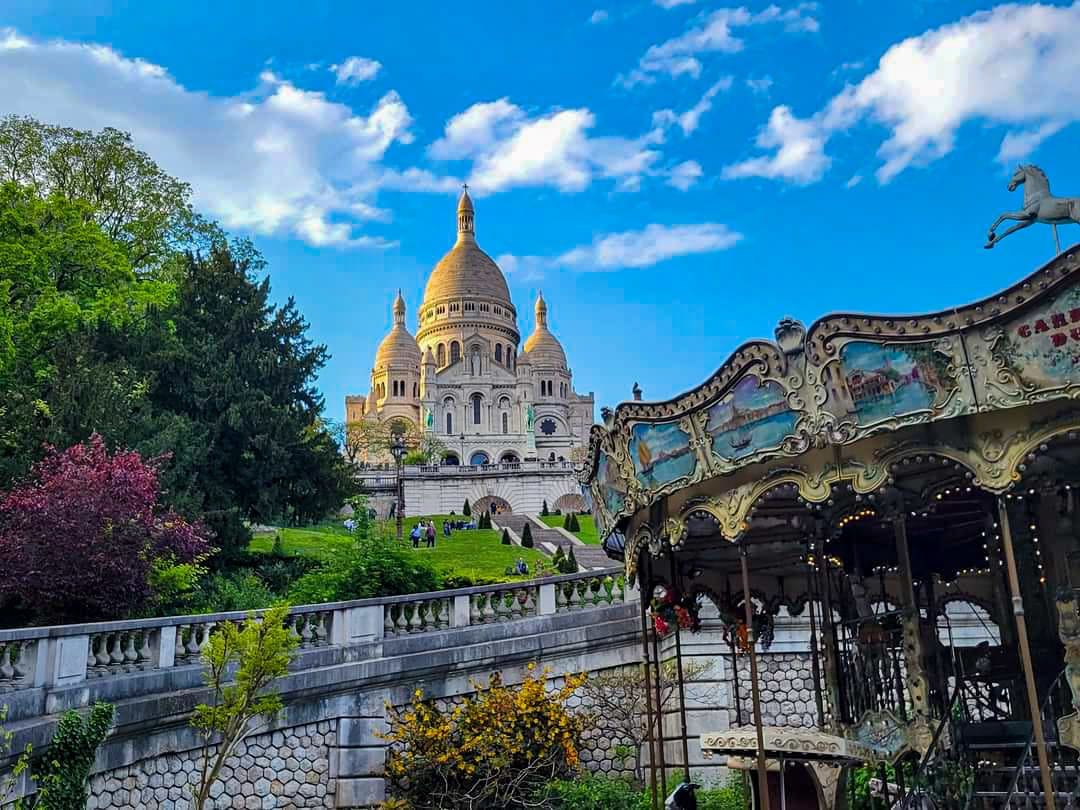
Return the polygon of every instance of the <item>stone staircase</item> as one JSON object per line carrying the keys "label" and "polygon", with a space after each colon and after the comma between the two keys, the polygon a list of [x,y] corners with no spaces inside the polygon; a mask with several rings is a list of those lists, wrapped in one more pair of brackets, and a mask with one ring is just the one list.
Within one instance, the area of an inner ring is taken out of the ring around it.
{"label": "stone staircase", "polygon": [[493,518],[493,524],[503,528],[507,528],[520,539],[525,524],[529,523],[535,548],[552,556],[556,547],[561,547],[565,555],[573,548],[575,557],[582,569],[605,569],[617,564],[606,556],[599,545],[589,545],[569,540],[560,532],[547,526],[538,518],[521,514],[501,514]]}

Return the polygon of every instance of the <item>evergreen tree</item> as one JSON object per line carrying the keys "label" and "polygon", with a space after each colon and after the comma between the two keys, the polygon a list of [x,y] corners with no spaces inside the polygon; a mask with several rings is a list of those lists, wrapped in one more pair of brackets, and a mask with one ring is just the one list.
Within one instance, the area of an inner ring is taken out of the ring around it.
{"label": "evergreen tree", "polygon": [[521,545],[525,548],[534,548],[534,543],[530,526],[527,522],[524,526],[521,537]]}
{"label": "evergreen tree", "polygon": [[565,556],[561,546],[558,546],[552,558],[552,565],[557,572],[562,573],[565,562]]}
{"label": "evergreen tree", "polygon": [[466,499],[464,503],[463,509],[462,511],[463,515],[467,517],[471,516],[471,507],[468,499]]}
{"label": "evergreen tree", "polygon": [[542,503],[541,516],[550,516],[549,508],[546,499]]}
{"label": "evergreen tree", "polygon": [[206,259],[189,256],[175,309],[161,315],[163,332],[170,334],[151,361],[157,374],[151,398],[168,433],[184,437],[179,443],[184,449],[163,476],[167,490],[204,514],[207,524],[218,534],[215,543],[226,555],[244,547],[250,536],[242,521],[268,522],[274,519],[292,523],[321,518],[341,505],[352,490],[351,479],[333,438],[320,419],[323,402],[313,383],[328,356],[325,346],[314,344],[307,335],[307,325],[290,298],[283,307],[270,304],[270,280],[256,281],[250,261],[236,259],[225,249],[216,249]]}
{"label": "evergreen tree", "polygon": [[563,528],[568,531],[570,530],[570,514],[572,513],[567,513],[564,517],[562,524]]}
{"label": "evergreen tree", "polygon": [[572,511],[569,515],[569,530],[573,533],[578,533],[582,530],[576,513]]}
{"label": "evergreen tree", "polygon": [[572,546],[566,559],[566,573],[570,574],[578,572],[579,568],[573,547]]}
{"label": "evergreen tree", "polygon": [[508,529],[504,528],[502,532],[501,539],[501,544],[506,545],[513,545],[509,534]]}

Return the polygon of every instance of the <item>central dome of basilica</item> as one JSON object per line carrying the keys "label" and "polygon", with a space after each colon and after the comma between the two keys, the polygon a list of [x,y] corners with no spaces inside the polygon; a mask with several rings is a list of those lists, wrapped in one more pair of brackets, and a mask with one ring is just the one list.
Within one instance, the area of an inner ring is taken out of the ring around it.
{"label": "central dome of basilica", "polygon": [[462,195],[458,205],[458,238],[451,250],[444,255],[435,266],[429,278],[425,289],[422,308],[442,299],[464,297],[482,297],[512,306],[508,285],[502,272],[493,259],[480,248],[475,239],[473,203],[466,190]]}

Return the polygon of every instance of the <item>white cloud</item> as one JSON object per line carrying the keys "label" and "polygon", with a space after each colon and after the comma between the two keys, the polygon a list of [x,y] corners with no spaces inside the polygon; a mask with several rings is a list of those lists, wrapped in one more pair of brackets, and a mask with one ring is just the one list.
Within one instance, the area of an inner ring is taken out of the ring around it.
{"label": "white cloud", "polygon": [[853,188],[859,184],[865,178],[860,174],[855,174],[847,180],[845,184],[845,188],[849,189]]}
{"label": "white cloud", "polygon": [[911,165],[925,165],[951,152],[960,126],[973,121],[1006,128],[997,157],[1001,160],[1023,159],[1043,141],[1080,117],[1080,84],[1074,78],[1080,71],[1080,2],[1066,7],[1042,5],[1002,5],[910,38],[890,47],[871,74],[837,94],[821,111],[806,119],[796,119],[787,106],[775,109],[757,145],[777,151],[727,168],[724,175],[773,177],[805,183],[820,179],[830,162],[823,149],[830,136],[867,120],[886,127],[890,134],[877,151],[883,162],[875,176],[884,184]]}
{"label": "white cloud", "polygon": [[583,191],[597,177],[612,179],[619,190],[637,190],[643,176],[653,173],[653,165],[662,155],[650,146],[663,139],[655,130],[637,138],[590,135],[596,123],[594,114],[586,108],[558,110],[530,117],[524,110],[504,98],[493,102],[477,103],[449,120],[442,137],[430,146],[429,153],[435,159],[473,161],[468,182],[480,194],[504,191],[514,187],[550,186],[566,192]]}
{"label": "white cloud", "polygon": [[756,143],[760,148],[777,150],[770,156],[761,156],[728,166],[723,169],[722,176],[728,180],[746,177],[762,177],[786,180],[800,184],[806,184],[819,180],[829,164],[829,158],[824,154],[825,136],[814,122],[797,119],[788,107],[780,106],[773,109],[767,125],[757,136]]}
{"label": "white cloud", "polygon": [[842,62],[837,69],[837,72],[856,72],[861,71],[864,67],[864,62],[860,60],[854,61]]}
{"label": "white cloud", "polygon": [[628,74],[619,76],[616,81],[625,87],[654,82],[657,74],[664,74],[673,78],[684,75],[699,77],[703,66],[697,56],[707,53],[734,53],[743,49],[745,42],[734,33],[736,29],[765,24],[778,24],[790,32],[812,32],[818,30],[819,25],[813,14],[818,5],[812,2],[804,2],[786,10],[772,4],[756,14],[743,7],[717,9],[679,36],[650,47],[641,58],[637,67]]}
{"label": "white cloud", "polygon": [[682,225],[651,224],[640,230],[627,231],[597,236],[590,244],[576,247],[557,256],[518,256],[511,254],[502,254],[495,260],[503,270],[524,279],[538,279],[546,270],[568,269],[586,272],[650,267],[673,258],[689,255],[716,252],[729,249],[742,240],[743,235],[718,222]]}
{"label": "white cloud", "polygon": [[651,224],[640,230],[608,234],[595,238],[590,245],[580,246],[564,253],[554,260],[557,265],[580,270],[595,271],[649,267],[672,258],[687,255],[714,252],[729,249],[742,239],[742,235],[719,223],[702,223],[698,224],[672,226]]}
{"label": "white cloud", "polygon": [[589,23],[594,24],[602,23],[610,19],[610,15],[608,11],[601,9],[597,9],[592,12],[589,19]]}
{"label": "white cloud", "polygon": [[676,124],[680,127],[684,135],[690,135],[698,128],[701,118],[712,106],[712,100],[718,92],[730,89],[733,83],[733,77],[727,76],[714,83],[694,106],[681,114],[676,114],[672,109],[665,109],[654,112],[653,117],[654,126],[664,127]]}
{"label": "white cloud", "polygon": [[698,0],[654,0],[655,5],[665,9],[670,9],[685,5],[690,5],[696,3]]}
{"label": "white cloud", "polygon": [[380,62],[366,57],[350,56],[341,63],[330,66],[329,70],[335,74],[337,83],[349,86],[354,86],[366,81],[374,79],[382,66]]}
{"label": "white cloud", "polygon": [[313,245],[384,247],[388,241],[357,232],[362,221],[386,218],[374,205],[384,156],[394,143],[410,143],[412,118],[402,99],[391,90],[362,115],[318,92],[304,90],[266,70],[252,90],[233,97],[215,96],[183,87],[161,67],[99,45],[27,39],[9,30],[0,32],[0,87],[4,87],[4,112],[33,116],[47,122],[97,131],[107,125],[131,132],[138,147],[148,152],[166,171],[191,183],[195,205],[227,227],[262,234],[294,235]]}
{"label": "white cloud", "polygon": [[752,92],[762,94],[767,93],[774,83],[773,79],[767,75],[759,78],[747,78],[744,83]]}
{"label": "white cloud", "polygon": [[703,175],[703,170],[699,163],[693,160],[687,160],[673,167],[669,175],[668,184],[680,190],[685,191],[695,184]]}

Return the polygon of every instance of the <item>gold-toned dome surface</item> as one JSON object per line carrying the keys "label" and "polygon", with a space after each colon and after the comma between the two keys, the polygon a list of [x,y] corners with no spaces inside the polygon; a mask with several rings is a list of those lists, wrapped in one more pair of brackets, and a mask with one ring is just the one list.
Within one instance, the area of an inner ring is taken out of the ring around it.
{"label": "gold-toned dome surface", "polygon": [[458,234],[456,243],[436,264],[427,282],[422,307],[439,299],[457,297],[484,297],[512,306],[509,290],[504,275],[496,263],[478,245],[475,238],[473,205],[466,189],[462,195],[457,208]]}
{"label": "gold-toned dome surface", "polygon": [[547,306],[541,292],[535,306],[536,324],[533,332],[524,343],[524,353],[533,367],[556,367],[564,370],[568,367],[565,352],[561,344],[549,329],[547,323]]}
{"label": "gold-toned dome surface", "polygon": [[374,366],[376,369],[388,366],[401,367],[419,367],[421,360],[421,355],[419,347],[415,339],[405,326],[405,304],[400,289],[393,305],[394,325],[390,331],[381,342],[376,353]]}

